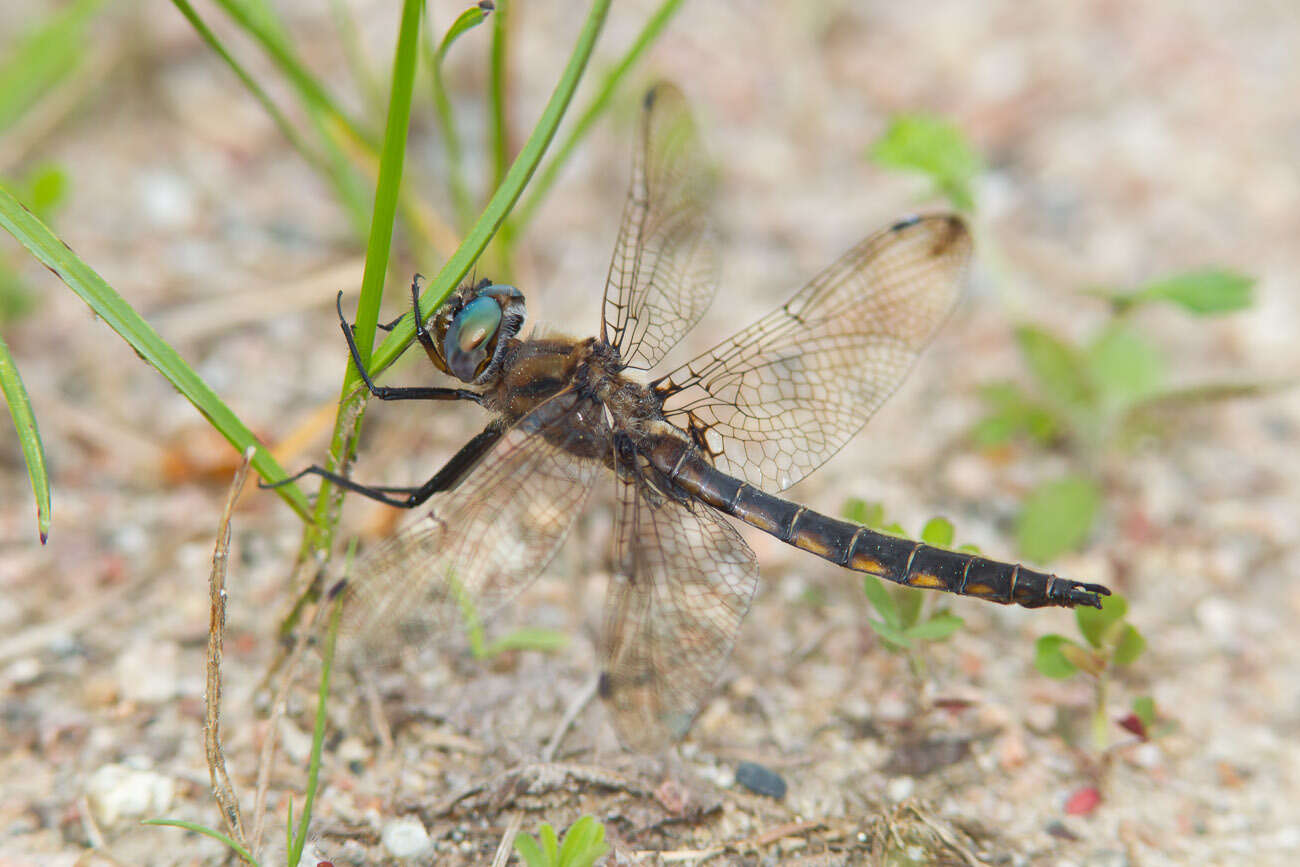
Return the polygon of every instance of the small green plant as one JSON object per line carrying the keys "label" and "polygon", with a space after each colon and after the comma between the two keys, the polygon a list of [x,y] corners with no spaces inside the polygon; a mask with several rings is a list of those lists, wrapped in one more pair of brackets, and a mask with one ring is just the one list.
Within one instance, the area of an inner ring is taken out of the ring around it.
{"label": "small green plant", "polygon": [[972,187],[974,180],[983,167],[979,156],[956,126],[938,117],[916,114],[902,114],[894,117],[884,134],[874,143],[869,152],[869,158],[882,167],[923,174],[931,179],[937,192],[947,198],[956,209],[965,212],[973,211],[975,204]]}
{"label": "small green plant", "polygon": [[[1075,614],[1079,633],[1083,639],[1082,643],[1058,634],[1045,635],[1036,642],[1035,665],[1042,674],[1057,679],[1067,679],[1081,673],[1093,677],[1096,685],[1091,721],[1094,744],[1099,751],[1106,749],[1109,744],[1108,700],[1110,676],[1116,668],[1130,665],[1140,657],[1147,644],[1138,629],[1125,619],[1129,607],[1122,596],[1114,595],[1103,599],[1101,609],[1077,607]],[[1140,720],[1144,712],[1153,724],[1155,720],[1154,701],[1146,700],[1133,708]]]}
{"label": "small green plant", "polygon": [[488,660],[509,651],[529,650],[545,652],[555,652],[566,646],[568,639],[564,632],[538,627],[523,627],[490,642],[486,640],[482,619],[472,596],[450,571],[446,579],[459,607],[472,656],[479,661]]}
{"label": "small green plant", "polygon": [[[867,621],[887,648],[894,652],[906,653],[914,673],[919,677],[925,674],[925,662],[922,650],[925,643],[946,640],[964,625],[964,621],[945,607],[926,611],[927,601],[935,597],[916,588],[899,585],[888,586],[880,579],[869,575],[864,577],[864,594],[881,619]],[[878,503],[869,503],[856,498],[848,501],[841,512],[846,519],[880,531],[906,537],[907,535],[897,523],[885,524],[883,507]],[[937,547],[948,548],[952,546],[954,531],[952,524],[946,518],[936,517],[928,520],[920,532],[920,541]],[[976,552],[974,546],[967,545],[959,549]]]}
{"label": "small green plant", "polygon": [[[1253,279],[1227,270],[1215,268],[1191,271],[1129,291],[1094,290],[1089,293],[1106,299],[1112,314],[1088,339],[1076,344],[1044,328],[1026,324],[1016,329],[1015,337],[1033,386],[1029,390],[1009,381],[985,384],[980,395],[988,411],[970,432],[975,443],[984,448],[998,448],[1018,439],[1043,447],[1063,445],[1078,458],[1121,447],[1154,430],[1159,412],[1185,405],[1256,393],[1265,387],[1255,383],[1171,386],[1167,378],[1167,361],[1161,351],[1132,324],[1133,314],[1144,306],[1167,302],[1195,316],[1220,315],[1250,306]],[[1081,545],[1088,537],[1102,502],[1102,491],[1090,477],[1074,473],[1044,482],[1027,495],[1017,520],[1016,533],[1021,555],[1036,562],[1046,562]]]}
{"label": "small green plant", "polygon": [[515,836],[514,848],[528,867],[590,867],[610,849],[605,840],[605,828],[600,822],[588,815],[577,820],[565,834],[562,843],[558,841],[555,829],[548,823],[542,823],[537,838],[524,833]]}

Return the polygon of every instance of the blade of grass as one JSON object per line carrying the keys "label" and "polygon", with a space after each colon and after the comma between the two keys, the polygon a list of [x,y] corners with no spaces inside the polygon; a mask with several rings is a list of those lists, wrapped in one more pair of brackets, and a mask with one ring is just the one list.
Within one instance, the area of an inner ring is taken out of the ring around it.
{"label": "blade of grass", "polygon": [[[352,78],[356,81],[362,92],[367,106],[380,106],[383,98],[383,88],[376,75],[371,60],[361,42],[359,29],[352,11],[344,0],[330,0],[331,16],[346,58]],[[368,119],[377,123],[377,117]]]}
{"label": "blade of grass", "polygon": [[51,521],[50,487],[43,445],[28,395],[18,370],[4,340],[0,337],[0,387],[6,399],[19,441],[36,501],[38,532],[41,543],[45,544],[48,538]]}
{"label": "blade of grass", "polygon": [[375,136],[346,112],[342,108],[295,54],[288,39],[278,27],[268,8],[260,4],[257,11],[239,0],[214,0],[217,4],[261,46],[294,87],[303,101],[331,118],[356,139],[372,148],[376,146]]}
{"label": "blade of grass", "polygon": [[244,847],[227,835],[210,827],[189,821],[174,819],[159,818],[144,820],[140,824],[149,825],[177,827],[215,839],[224,844],[243,860],[254,867],[259,867],[259,862]]}
{"label": "blade of grass", "polygon": [[509,151],[509,133],[507,120],[509,36],[512,0],[496,0],[496,13],[492,22],[489,88],[489,115],[491,122],[490,137],[493,159],[493,166],[490,189],[494,190],[499,187],[508,169]]}
{"label": "blade of grass", "polygon": [[318,788],[321,757],[327,714],[327,705],[332,666],[342,612],[342,599],[336,599],[332,607],[325,644],[322,655],[322,666],[318,692],[318,705],[315,721],[304,801],[298,827],[287,862],[290,866],[298,864],[306,843],[312,808]]}
{"label": "blade of grass", "polygon": [[320,155],[311,149],[265,91],[239,62],[229,53],[187,0],[172,0],[173,4],[189,22],[203,40],[229,67],[269,115],[291,146],[311,165],[321,171],[327,171],[328,167]]}
{"label": "blade of grass", "polygon": [[[250,446],[258,447],[252,466],[267,480],[284,478],[284,471],[248,428],[169,344],[105,281],[0,185],[0,225],[75,292],[150,365],[164,375],[209,421],[236,449],[242,451]],[[303,519],[309,519],[310,507],[300,489],[293,483],[275,490]]]}
{"label": "blade of grass", "polygon": [[[324,152],[314,151],[251,75],[225,48],[187,0],[171,0],[200,36],[226,63],[268,113],[291,145],[333,188],[358,236],[364,237],[368,223],[370,202],[353,166],[337,143],[329,125],[323,118],[334,116],[327,110],[322,110],[309,99],[303,99]],[[369,153],[374,150],[363,144]]]}
{"label": "blade of grass", "polygon": [[[394,57],[389,105],[360,294],[354,328],[354,335],[363,364],[370,358],[387,270],[402,173],[416,67],[421,1],[405,0]],[[345,370],[328,466],[332,470],[345,465],[355,449],[364,407],[364,398],[357,388],[361,378],[350,360]],[[328,550],[332,542],[335,515],[341,498],[333,486],[323,480],[316,503],[314,528],[309,528],[310,543],[319,551]]]}
{"label": "blade of grass", "polygon": [[521,233],[549,192],[577,145],[607,108],[615,92],[630,70],[659,35],[682,4],[682,0],[664,0],[617,64],[606,73],[595,96],[580,116],[532,186],[526,199],[512,215],[509,224],[512,237]]}
{"label": "blade of grass", "polygon": [[4,48],[5,61],[0,66],[0,130],[7,129],[38,101],[43,94],[74,69],[86,54],[87,33],[90,22],[103,4],[103,0],[78,0],[60,11],[45,18],[37,28]]}
{"label": "blade of grass", "polygon": [[[457,17],[437,47],[433,47],[431,35],[426,38],[426,61],[429,65],[433,99],[442,132],[448,167],[448,182],[459,229],[464,232],[472,220],[472,207],[464,175],[461,145],[453,111],[442,74],[443,61],[452,44],[462,35],[480,24],[492,10],[480,4],[467,9]],[[426,32],[432,34],[431,22],[426,22]]]}
{"label": "blade of grass", "polygon": [[[567,65],[536,125],[498,188],[459,248],[429,284],[421,299],[421,310],[433,311],[450,294],[469,271],[508,214],[536,169],[560,122],[582,75],[602,26],[611,0],[594,0]],[[375,351],[371,358],[372,374],[384,370],[403,352],[414,336],[414,324],[409,317],[404,317]]]}

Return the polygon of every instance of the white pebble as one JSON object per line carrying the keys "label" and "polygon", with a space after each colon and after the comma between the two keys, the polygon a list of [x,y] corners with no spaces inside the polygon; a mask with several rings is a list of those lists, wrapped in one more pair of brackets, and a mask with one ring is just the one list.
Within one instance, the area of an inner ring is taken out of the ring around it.
{"label": "white pebble", "polygon": [[889,799],[896,803],[902,802],[911,796],[915,789],[915,780],[909,776],[902,776],[891,779],[886,786],[886,794]]}
{"label": "white pebble", "polygon": [[103,826],[111,826],[124,819],[138,819],[158,817],[170,807],[174,794],[174,784],[171,779],[151,771],[132,768],[122,764],[110,764],[99,767],[86,781],[87,799],[97,821]]}
{"label": "white pebble", "polygon": [[382,845],[389,854],[396,858],[406,859],[418,857],[427,853],[431,846],[429,835],[420,820],[414,817],[405,817],[389,821],[381,831]]}

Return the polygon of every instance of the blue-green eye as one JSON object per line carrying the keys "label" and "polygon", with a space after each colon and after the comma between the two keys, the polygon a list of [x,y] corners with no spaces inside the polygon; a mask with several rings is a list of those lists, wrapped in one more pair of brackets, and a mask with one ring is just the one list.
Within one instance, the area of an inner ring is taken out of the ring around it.
{"label": "blue-green eye", "polygon": [[444,353],[449,368],[456,377],[466,382],[472,382],[477,377],[488,358],[502,319],[502,310],[496,299],[489,297],[479,297],[466,305],[455,317],[444,338]]}

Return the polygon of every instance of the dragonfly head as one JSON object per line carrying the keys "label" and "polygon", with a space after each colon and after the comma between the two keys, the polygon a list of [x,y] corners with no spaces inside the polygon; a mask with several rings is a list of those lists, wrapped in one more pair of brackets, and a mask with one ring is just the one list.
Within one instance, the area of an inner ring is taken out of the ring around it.
{"label": "dragonfly head", "polygon": [[432,360],[442,371],[470,384],[483,384],[491,380],[499,369],[499,358],[505,346],[522,327],[526,314],[523,294],[515,287],[483,280],[475,286],[463,286],[450,296],[437,311],[428,327],[433,339],[434,351],[429,353]]}

